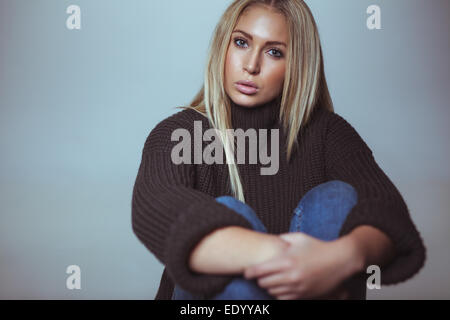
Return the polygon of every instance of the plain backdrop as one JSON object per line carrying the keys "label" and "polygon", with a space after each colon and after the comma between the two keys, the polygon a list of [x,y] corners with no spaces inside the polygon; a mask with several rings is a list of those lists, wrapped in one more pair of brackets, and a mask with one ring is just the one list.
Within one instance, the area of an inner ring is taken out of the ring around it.
{"label": "plain backdrop", "polygon": [[[154,299],[164,266],[136,239],[131,227],[131,197],[145,139],[157,123],[177,111],[174,107],[188,104],[201,86],[208,45],[218,19],[231,1],[185,0],[147,1],[89,0],[1,0],[0,9],[0,299]],[[401,192],[427,248],[426,266],[409,281],[393,286],[384,286],[379,290],[368,290],[368,299],[450,299],[450,278],[448,274],[450,259],[450,201],[449,138],[450,63],[450,2],[446,0],[339,0],[309,0],[309,4],[318,25],[323,49],[326,75],[336,112],[352,124],[373,151],[376,161]],[[66,267],[73,264],[81,267],[81,290],[66,289]],[[373,4],[380,5],[382,30],[370,30],[366,27],[367,7]],[[81,30],[68,30],[66,8],[73,3],[81,8]]]}

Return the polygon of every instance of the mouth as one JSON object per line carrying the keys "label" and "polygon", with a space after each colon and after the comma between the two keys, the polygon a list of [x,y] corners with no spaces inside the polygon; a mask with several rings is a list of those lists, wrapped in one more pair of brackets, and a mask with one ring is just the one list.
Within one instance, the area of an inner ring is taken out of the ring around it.
{"label": "mouth", "polygon": [[256,94],[259,90],[258,86],[253,82],[252,81],[244,80],[243,81],[239,81],[235,83],[235,86],[238,91],[242,93],[247,95],[251,95]]}

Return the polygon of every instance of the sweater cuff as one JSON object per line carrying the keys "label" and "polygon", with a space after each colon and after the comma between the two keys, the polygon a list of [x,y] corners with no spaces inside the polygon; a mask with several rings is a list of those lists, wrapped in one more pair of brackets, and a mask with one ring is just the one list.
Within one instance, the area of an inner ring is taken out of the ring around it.
{"label": "sweater cuff", "polygon": [[412,277],[424,266],[426,258],[426,250],[423,244],[423,240],[412,221],[407,213],[407,209],[398,204],[381,203],[367,200],[356,204],[352,209],[342,227],[339,236],[345,235],[349,233],[355,228],[361,225],[370,225],[384,232],[392,241],[396,250],[395,258],[391,262],[384,266],[380,266],[381,274],[381,284],[388,285],[402,282]]}
{"label": "sweater cuff", "polygon": [[166,266],[167,270],[175,284],[187,291],[193,294],[207,295],[214,295],[219,293],[224,290],[229,283],[237,275],[218,275],[199,273],[192,271],[189,267],[189,258],[192,251],[197,244],[207,235],[217,229],[229,226],[238,226],[251,229],[251,224],[243,217],[231,209],[220,203],[213,200],[209,201],[196,202],[186,208],[183,212],[178,214],[178,216],[170,230],[170,233],[167,239],[167,246]]}

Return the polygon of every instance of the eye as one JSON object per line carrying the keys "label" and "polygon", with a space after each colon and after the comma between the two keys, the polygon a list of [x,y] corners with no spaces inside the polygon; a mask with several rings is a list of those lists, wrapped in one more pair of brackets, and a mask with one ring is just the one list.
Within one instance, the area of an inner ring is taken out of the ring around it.
{"label": "eye", "polygon": [[242,47],[243,46],[238,43],[246,43],[246,41],[240,38],[236,38],[235,37],[234,42],[238,47]]}
{"label": "eye", "polygon": [[278,54],[274,55],[274,57],[279,58],[283,57],[283,53],[277,49],[271,48],[273,49],[268,50],[270,51],[274,51]]}
{"label": "eye", "polygon": [[[237,47],[240,48],[244,48],[244,46],[247,42],[247,41],[241,38],[234,38],[234,42]],[[274,50],[275,54],[270,54],[275,58],[281,58],[283,57],[283,53],[279,50],[275,48],[273,48],[269,50],[269,52]]]}

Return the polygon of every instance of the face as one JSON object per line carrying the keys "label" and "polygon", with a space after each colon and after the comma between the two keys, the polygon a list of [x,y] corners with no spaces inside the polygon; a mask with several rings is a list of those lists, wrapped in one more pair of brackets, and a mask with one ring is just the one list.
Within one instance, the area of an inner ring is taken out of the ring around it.
{"label": "face", "polygon": [[[280,95],[284,82],[288,37],[288,28],[284,16],[263,6],[256,5],[247,8],[241,15],[233,31],[227,51],[225,66],[225,91],[234,103],[247,107],[254,107],[270,101]],[[243,81],[252,81],[246,83],[238,84]]]}

